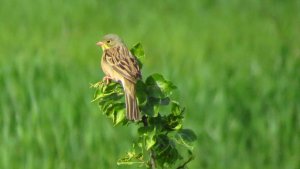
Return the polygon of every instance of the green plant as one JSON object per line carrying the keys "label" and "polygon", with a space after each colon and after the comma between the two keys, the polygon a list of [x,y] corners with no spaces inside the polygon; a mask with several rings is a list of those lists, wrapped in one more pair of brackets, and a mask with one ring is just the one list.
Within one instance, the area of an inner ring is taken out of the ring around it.
{"label": "green plant", "polygon": [[[125,110],[124,95],[122,87],[119,83],[113,82],[107,83],[100,82],[90,85],[96,89],[93,101],[97,101],[99,103],[100,111],[112,120],[113,124],[116,125],[120,124],[124,126],[132,124],[136,124],[138,128],[138,137],[133,144],[132,150],[128,151],[124,157],[118,160],[117,165],[131,165],[135,164],[149,168],[168,168],[172,167],[183,168],[194,158],[192,151],[193,147],[192,144],[196,139],[196,135],[192,130],[183,128],[184,110],[177,101],[172,98],[172,93],[176,86],[171,82],[167,80],[160,74],[154,74],[147,77],[145,81],[139,80],[136,85],[138,103],[142,114],[142,120],[138,122],[134,122],[126,120],[125,115]],[[141,44],[139,43],[130,50],[138,58],[141,69],[144,56],[144,52]]]}

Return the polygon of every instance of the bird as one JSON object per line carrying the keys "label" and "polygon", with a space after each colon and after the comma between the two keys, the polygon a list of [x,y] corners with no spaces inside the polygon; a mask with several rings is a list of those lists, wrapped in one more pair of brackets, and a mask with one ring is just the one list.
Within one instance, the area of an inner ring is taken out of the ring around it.
{"label": "bird", "polygon": [[125,97],[126,113],[126,118],[131,121],[140,121],[140,113],[136,97],[136,88],[135,83],[136,85],[137,80],[141,79],[141,72],[136,57],[132,54],[123,41],[118,35],[114,34],[108,34],[104,36],[102,40],[96,43],[96,45],[100,46],[102,49],[101,67],[105,75],[103,79],[108,83],[110,79],[121,84],[123,88]]}

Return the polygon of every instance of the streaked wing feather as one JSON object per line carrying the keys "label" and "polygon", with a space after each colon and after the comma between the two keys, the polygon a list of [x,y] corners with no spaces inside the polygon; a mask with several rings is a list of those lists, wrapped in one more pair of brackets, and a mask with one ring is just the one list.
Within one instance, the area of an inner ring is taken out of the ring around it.
{"label": "streaked wing feather", "polygon": [[118,46],[119,47],[115,47],[106,51],[105,58],[108,64],[110,64],[115,71],[119,73],[127,79],[133,82],[135,82],[141,75],[139,67],[137,61],[134,57],[130,52],[129,50],[124,47]]}

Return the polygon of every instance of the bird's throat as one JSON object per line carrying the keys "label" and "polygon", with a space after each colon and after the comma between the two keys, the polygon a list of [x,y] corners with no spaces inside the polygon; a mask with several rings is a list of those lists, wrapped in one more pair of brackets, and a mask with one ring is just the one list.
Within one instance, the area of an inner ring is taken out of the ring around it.
{"label": "bird's throat", "polygon": [[103,51],[110,48],[108,45],[104,43],[101,47]]}

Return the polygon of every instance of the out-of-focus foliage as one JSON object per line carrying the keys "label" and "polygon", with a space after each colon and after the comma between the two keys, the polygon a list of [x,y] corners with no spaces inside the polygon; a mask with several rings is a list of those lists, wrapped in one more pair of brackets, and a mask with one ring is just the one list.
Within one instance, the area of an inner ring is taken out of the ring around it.
{"label": "out-of-focus foliage", "polygon": [[[194,129],[198,137],[194,147],[195,159],[188,164],[191,169],[221,169],[225,168],[236,169],[260,168],[267,169],[298,169],[300,165],[299,157],[300,141],[300,92],[299,88],[300,80],[299,68],[300,64],[300,3],[296,0],[249,0],[245,1],[231,0],[196,0],[178,1],[170,0],[160,1],[146,0],[142,2],[138,0],[119,1],[115,0],[0,0],[0,169],[26,168],[31,169],[63,169],[67,168],[78,169],[93,169],[116,168],[116,162],[122,153],[131,148],[132,139],[136,137],[136,130],[134,124],[127,127],[112,127],[111,123],[99,112],[98,107],[90,102],[93,91],[88,88],[90,82],[99,81],[103,76],[99,64],[102,50],[95,45],[106,33],[115,33],[121,36],[125,43],[130,47],[137,41],[141,41],[147,55],[143,67],[144,80],[155,72],[160,72],[167,79],[173,82],[180,89],[171,95],[187,108],[183,126]],[[132,166],[118,166],[122,169],[132,168]]]}

